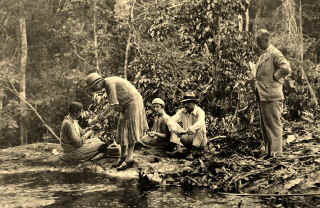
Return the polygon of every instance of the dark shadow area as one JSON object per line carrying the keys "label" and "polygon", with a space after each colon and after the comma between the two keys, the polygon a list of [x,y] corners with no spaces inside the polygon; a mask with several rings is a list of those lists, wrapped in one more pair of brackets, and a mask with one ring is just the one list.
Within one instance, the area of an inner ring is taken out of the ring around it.
{"label": "dark shadow area", "polygon": [[0,180],[0,185],[19,185],[24,184],[23,187],[27,189],[31,189],[50,185],[69,184],[99,184],[107,182],[109,183],[113,181],[116,182],[116,180],[111,179],[102,174],[93,173],[87,172],[72,172],[50,171],[51,170],[41,171],[40,170],[36,172],[32,171],[28,171],[20,173],[6,174],[2,174]]}
{"label": "dark shadow area", "polygon": [[147,208],[149,207],[148,203],[148,199],[146,195],[139,192],[133,185],[127,184],[122,184],[118,191],[100,191],[82,194],[73,193],[67,192],[56,192],[53,196],[57,198],[55,203],[51,205],[45,206],[46,208],[71,207],[110,207],[114,208],[119,207],[126,207]]}

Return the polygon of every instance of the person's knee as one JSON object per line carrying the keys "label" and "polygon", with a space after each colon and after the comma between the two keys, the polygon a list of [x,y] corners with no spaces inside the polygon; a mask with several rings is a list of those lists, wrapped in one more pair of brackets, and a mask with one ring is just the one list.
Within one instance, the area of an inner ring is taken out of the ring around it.
{"label": "person's knee", "polygon": [[192,147],[193,139],[191,136],[187,135],[188,136],[182,136],[180,140],[183,145],[188,148]]}
{"label": "person's knee", "polygon": [[105,153],[107,151],[108,145],[107,144],[103,144],[98,148],[98,152],[103,153]]}

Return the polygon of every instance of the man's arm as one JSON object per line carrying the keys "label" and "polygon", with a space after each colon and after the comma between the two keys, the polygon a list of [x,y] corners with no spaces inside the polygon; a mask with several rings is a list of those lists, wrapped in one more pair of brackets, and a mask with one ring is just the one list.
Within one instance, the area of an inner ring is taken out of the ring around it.
{"label": "man's arm", "polygon": [[106,91],[108,96],[108,100],[110,104],[111,108],[112,108],[116,111],[121,112],[123,110],[119,103],[118,98],[116,87],[116,84],[114,83],[110,83],[106,81],[105,80]]}
{"label": "man's arm", "polygon": [[191,126],[187,129],[189,130],[193,133],[194,133],[199,129],[204,126],[205,126],[205,112],[201,109],[199,109],[198,113],[197,117],[198,115],[198,118],[196,122]]}
{"label": "man's arm", "polygon": [[274,79],[278,81],[283,82],[283,79],[291,73],[291,68],[289,63],[287,60],[280,51],[279,52],[278,50],[273,53],[273,62],[276,68],[276,70],[273,76],[274,76]]}
{"label": "man's arm", "polygon": [[165,121],[163,120],[160,124],[160,132],[155,132],[155,135],[160,138],[164,139],[169,137],[169,130],[167,125]]}

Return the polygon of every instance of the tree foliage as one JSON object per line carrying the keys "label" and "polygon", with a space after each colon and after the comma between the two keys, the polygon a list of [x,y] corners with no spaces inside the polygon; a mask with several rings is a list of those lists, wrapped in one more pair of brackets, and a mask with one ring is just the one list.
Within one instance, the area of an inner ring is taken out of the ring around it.
{"label": "tree foliage", "polygon": [[[184,91],[193,90],[199,95],[199,104],[207,113],[207,120],[209,135],[237,132],[245,127],[239,124],[250,123],[254,120],[255,96],[247,84],[248,61],[255,61],[258,54],[254,41],[254,34],[250,32],[239,32],[238,15],[244,13],[248,7],[255,15],[260,8],[260,16],[256,15],[260,20],[251,21],[262,27],[264,22],[277,22],[273,17],[281,1],[215,0],[172,0],[150,1],[144,0],[128,1],[108,1],[96,0],[96,21],[97,49],[94,44],[93,17],[93,1],[85,0],[24,0],[28,34],[27,99],[53,128],[57,133],[71,99],[83,102],[87,109],[93,102],[83,89],[83,77],[89,72],[95,70],[96,57],[94,52],[97,51],[102,74],[106,76],[113,75],[124,76],[123,72],[128,34],[132,35],[130,52],[128,56],[128,78],[143,95],[149,118],[151,118],[150,107],[153,98],[160,97],[166,101],[166,111],[173,115],[179,106]],[[18,84],[21,77],[18,70],[18,55],[19,42],[17,36],[17,0],[8,1],[0,0],[0,40],[4,43],[0,45],[0,85],[5,89],[15,86],[19,92]],[[20,108],[17,97],[6,89],[1,114],[1,129],[9,129],[2,135],[4,139],[17,137],[16,124],[20,116],[24,116],[30,133],[30,141],[40,140],[47,131],[33,112],[27,109],[21,115],[15,110]],[[285,33],[281,33],[281,37],[273,40],[288,56],[294,68],[294,79],[298,84],[300,76],[297,69],[301,66],[295,57],[291,57],[292,51],[286,51]],[[303,14],[304,20],[317,28],[317,2],[312,8],[312,1],[302,1],[305,10]],[[306,62],[305,67],[314,87],[318,91],[317,73],[312,69],[319,69],[315,64]],[[310,30],[311,26],[304,24],[306,46],[311,46],[320,37]],[[309,94],[301,87],[299,102],[293,101],[293,107],[301,101],[307,102]],[[94,104],[92,116],[100,112],[98,105]],[[316,50],[309,48],[305,54],[313,54]],[[278,24],[271,24],[271,29],[277,30]],[[110,129],[117,121],[110,119]],[[133,8],[133,16],[129,13]],[[301,80],[301,86],[305,86]]]}
{"label": "tree foliage", "polygon": [[[252,34],[239,32],[238,25],[235,21],[237,14],[243,13],[248,6],[248,1],[194,1],[162,1],[158,4],[141,3],[141,7],[137,9],[133,24],[135,39],[133,43],[136,47],[135,59],[131,62],[129,70],[132,74],[130,78],[141,91],[147,103],[150,103],[153,98],[160,97],[166,100],[168,114],[173,114],[177,108],[184,92],[188,90],[196,91],[200,99],[200,105],[206,110],[208,119],[215,117],[224,117],[228,114],[233,114],[237,110],[246,106],[255,97],[253,96],[248,100],[243,94],[250,89],[246,84],[248,67],[247,62],[255,59],[255,48]],[[229,131],[232,129],[222,129]]]}

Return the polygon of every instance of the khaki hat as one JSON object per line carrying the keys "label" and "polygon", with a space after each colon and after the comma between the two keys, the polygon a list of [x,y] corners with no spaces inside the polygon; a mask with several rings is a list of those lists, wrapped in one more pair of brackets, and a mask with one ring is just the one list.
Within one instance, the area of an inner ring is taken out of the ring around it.
{"label": "khaki hat", "polygon": [[159,104],[163,106],[164,107],[165,106],[165,102],[160,98],[155,98],[152,102],[152,104]]}
{"label": "khaki hat", "polygon": [[194,93],[189,91],[190,92],[185,92],[184,97],[183,95],[183,100],[181,102],[183,103],[193,101],[191,102],[196,102],[198,100],[195,94]]}
{"label": "khaki hat", "polygon": [[86,84],[87,82],[86,88],[89,89],[90,89],[96,85],[99,81],[103,80],[103,79],[100,74],[99,74],[95,72],[90,74],[86,77]]}

